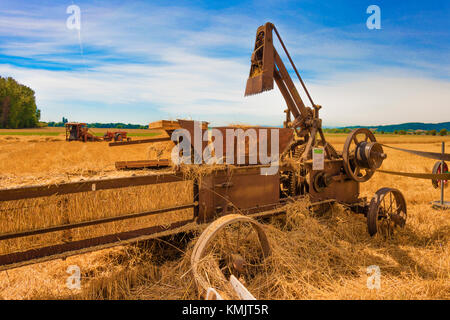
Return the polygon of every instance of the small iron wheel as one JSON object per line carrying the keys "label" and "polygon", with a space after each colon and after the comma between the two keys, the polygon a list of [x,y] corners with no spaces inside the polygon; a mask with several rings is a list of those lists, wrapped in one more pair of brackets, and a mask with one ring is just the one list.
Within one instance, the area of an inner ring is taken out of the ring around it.
{"label": "small iron wheel", "polygon": [[[344,161],[344,168],[348,176],[354,180],[360,182],[364,182],[369,180],[386,157],[380,144],[377,143],[374,134],[369,130],[365,128],[359,128],[352,131],[348,136],[344,145],[342,156]],[[365,159],[360,159],[362,155]]]}
{"label": "small iron wheel", "polygon": [[[449,169],[447,163],[444,162],[443,171],[442,169],[442,165],[441,161],[439,161],[435,163],[433,167],[432,172],[434,174],[448,173],[449,171]],[[440,188],[443,181],[444,185],[444,189],[448,187],[448,181],[446,180],[442,180],[432,179],[432,186],[435,188]]]}
{"label": "small iron wheel", "polygon": [[224,291],[230,276],[234,275],[245,283],[248,283],[256,272],[264,270],[265,263],[264,259],[270,255],[270,246],[266,235],[261,225],[255,220],[249,217],[238,214],[231,214],[221,217],[210,224],[203,232],[195,244],[191,258],[192,271],[199,291],[202,295],[206,292],[208,288],[212,287],[220,291]]}
{"label": "small iron wheel", "polygon": [[391,188],[380,188],[375,194],[370,203],[367,217],[368,231],[371,237],[373,236],[378,232],[388,237],[392,236],[396,227],[405,227],[407,216],[407,211],[406,202],[402,194],[399,190]]}

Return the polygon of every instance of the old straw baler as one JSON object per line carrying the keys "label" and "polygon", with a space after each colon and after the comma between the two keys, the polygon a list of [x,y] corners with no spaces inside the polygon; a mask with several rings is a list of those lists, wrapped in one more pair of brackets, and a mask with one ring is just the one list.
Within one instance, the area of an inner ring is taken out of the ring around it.
{"label": "old straw baler", "polygon": [[[205,258],[212,255],[225,276],[233,274],[244,275],[252,268],[259,268],[261,260],[270,255],[270,244],[261,224],[254,219],[284,214],[288,205],[300,199],[308,198],[314,211],[335,202],[340,203],[355,212],[366,215],[369,235],[375,235],[379,230],[390,236],[395,227],[404,227],[406,220],[406,202],[400,191],[390,188],[379,189],[370,202],[359,196],[361,183],[370,179],[386,157],[382,147],[376,140],[372,132],[366,129],[356,129],[348,135],[343,149],[340,153],[325,139],[319,114],[320,106],[314,103],[299,74],[275,26],[269,22],[257,29],[256,38],[245,95],[250,95],[273,89],[275,82],[283,96],[287,106],[284,126],[278,129],[279,170],[274,174],[261,175],[261,168],[267,167],[259,157],[257,163],[250,163],[252,149],[245,139],[245,162],[235,165],[223,165],[211,167],[204,163],[181,166],[170,172],[154,173],[149,175],[84,181],[53,185],[0,190],[0,202],[4,202],[52,196],[63,196],[71,194],[146,185],[169,183],[185,180],[193,183],[192,203],[144,212],[119,214],[109,217],[78,222],[67,222],[63,225],[42,227],[35,230],[15,231],[0,235],[0,241],[40,235],[57,231],[74,229],[149,216],[193,207],[192,219],[120,232],[74,241],[67,239],[64,243],[0,255],[0,270],[51,259],[181,232],[186,230],[192,223],[209,224],[196,243],[191,259],[193,272],[199,288],[204,291],[212,285],[203,272]],[[110,146],[121,146],[171,140],[171,135],[178,129],[184,129],[193,138],[190,142],[192,149],[196,150],[197,134],[202,138],[209,129],[206,121],[200,124],[187,120],[161,121],[152,128],[166,130],[168,137],[139,140],[110,142]],[[273,43],[273,30],[277,36],[310,103],[310,107],[305,105]],[[262,132],[272,132],[262,127],[249,127],[244,130],[252,129],[257,132],[257,140],[272,141],[270,135],[263,137]],[[216,148],[219,141],[200,139],[202,152],[208,147]],[[232,126],[213,128],[221,132],[237,128]],[[199,174],[189,174],[189,170],[198,172],[199,168],[208,169]],[[64,200],[60,206],[65,213]],[[220,143],[226,147],[226,139]]]}
{"label": "old straw baler", "polygon": [[[319,116],[320,105],[314,103],[287,50],[275,26],[271,22],[257,28],[255,45],[251,58],[251,68],[245,91],[246,96],[260,93],[273,89],[275,81],[287,105],[286,116],[283,128],[279,128],[279,145],[280,169],[274,176],[261,175],[259,167],[263,166],[258,156],[258,163],[250,164],[249,160],[252,152],[249,140],[245,141],[245,162],[241,164],[214,170],[215,173],[202,178],[202,183],[199,187],[199,217],[205,221],[210,221],[215,217],[237,209],[259,208],[280,201],[308,197],[315,208],[335,202],[341,203],[356,212],[366,215],[370,235],[374,235],[381,227],[384,232],[392,233],[395,226],[404,226],[406,221],[406,202],[400,191],[390,188],[382,188],[375,195],[370,203],[359,197],[360,183],[369,180],[387,157],[371,130],[363,128],[354,130],[348,135],[342,152],[338,152],[326,139],[322,129],[322,121]],[[165,130],[169,137],[163,138],[111,143],[110,146],[116,146],[169,140],[175,129],[183,129],[190,133],[192,148],[192,154],[194,158],[195,122],[187,120],[170,121],[162,120],[150,125],[151,128]],[[311,108],[305,105],[273,43],[273,30],[277,36],[311,104]],[[318,170],[314,163],[314,153],[323,153],[323,160]],[[247,126],[243,129],[244,133],[250,129],[257,130],[257,140],[261,139],[261,131],[268,128]],[[218,140],[202,141],[202,151],[210,144],[214,150]],[[197,133],[203,137],[209,123],[203,122]],[[211,128],[221,131],[226,137],[226,129],[236,129],[236,126]],[[227,141],[224,137],[220,144],[226,149]],[[270,134],[264,138],[266,143],[270,138]]]}

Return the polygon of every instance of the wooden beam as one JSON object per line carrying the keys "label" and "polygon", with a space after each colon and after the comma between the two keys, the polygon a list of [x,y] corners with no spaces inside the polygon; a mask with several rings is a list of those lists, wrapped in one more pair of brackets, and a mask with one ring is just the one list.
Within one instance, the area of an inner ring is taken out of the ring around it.
{"label": "wooden beam", "polygon": [[120,170],[129,169],[150,168],[154,168],[169,167],[170,165],[170,160],[168,159],[162,159],[160,160],[149,160],[127,161],[119,161],[115,163],[115,165],[116,169]]}

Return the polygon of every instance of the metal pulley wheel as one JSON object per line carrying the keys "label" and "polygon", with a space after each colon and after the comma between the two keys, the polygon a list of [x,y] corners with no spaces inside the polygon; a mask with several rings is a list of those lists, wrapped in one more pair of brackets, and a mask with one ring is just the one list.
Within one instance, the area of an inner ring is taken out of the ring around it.
{"label": "metal pulley wheel", "polygon": [[[444,165],[442,171],[442,162],[440,161],[439,161],[435,163],[433,167],[432,172],[434,174],[448,173],[449,171],[448,166],[446,162],[443,162]],[[441,180],[433,179],[432,180],[432,186],[435,188],[440,188],[441,186],[441,182],[443,181],[444,185],[444,189],[448,187],[448,180]]]}
{"label": "metal pulley wheel", "polygon": [[269,256],[271,252],[269,242],[261,224],[250,217],[238,214],[230,214],[219,218],[210,224],[203,232],[195,244],[191,258],[192,271],[198,288],[200,293],[203,294],[211,287],[224,292],[229,278],[232,274],[241,280],[248,283],[253,275],[257,272],[264,270],[265,264],[264,259]]}
{"label": "metal pulley wheel", "polygon": [[377,143],[374,134],[369,130],[365,128],[360,128],[352,131],[347,138],[344,147],[343,152],[344,168],[348,176],[354,180],[360,182],[364,182],[370,179],[370,178],[381,165],[386,156],[381,145]]}
{"label": "metal pulley wheel", "polygon": [[323,191],[330,185],[332,181],[332,177],[323,171],[318,173],[314,176],[313,183],[314,190],[319,193]]}
{"label": "metal pulley wheel", "polygon": [[407,213],[406,202],[402,194],[399,190],[391,188],[380,188],[375,194],[370,203],[367,217],[368,231],[371,236],[375,235],[378,232],[388,237],[392,235],[396,227],[403,227],[406,223]]}

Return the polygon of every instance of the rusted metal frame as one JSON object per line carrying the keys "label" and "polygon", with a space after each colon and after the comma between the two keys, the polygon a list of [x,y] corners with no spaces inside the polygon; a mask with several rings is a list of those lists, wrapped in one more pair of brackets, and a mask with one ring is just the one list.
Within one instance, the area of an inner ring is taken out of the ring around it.
{"label": "rusted metal frame", "polygon": [[[110,248],[116,246],[129,244],[150,239],[188,231],[187,225],[194,222],[196,218],[172,223],[168,226],[154,226],[137,230],[129,231],[71,242],[67,243],[32,249],[26,251],[0,255],[0,271],[51,260],[58,259],[85,253]],[[249,209],[245,211],[247,215],[254,217],[262,218],[286,213],[285,212],[286,202],[292,202],[305,196],[299,196],[294,198],[282,199],[279,203],[264,207]]]}
{"label": "rusted metal frame", "polygon": [[274,78],[279,89],[282,95],[286,102],[287,106],[289,110],[293,115],[295,120],[296,119],[300,116],[300,112],[296,106],[288,90],[285,85],[279,72],[280,71],[274,70]]}
{"label": "rusted metal frame", "polygon": [[183,175],[180,173],[167,173],[165,174],[151,175],[105,179],[94,180],[78,182],[73,182],[56,185],[32,186],[0,190],[0,201],[8,201],[19,200],[43,197],[58,195],[71,194],[93,191],[113,189],[137,186],[157,184],[183,181],[189,181],[183,179]]}
{"label": "rusted metal frame", "polygon": [[[0,201],[8,201],[21,200],[58,195],[71,194],[94,191],[114,189],[138,186],[176,182],[185,181],[191,181],[191,179],[184,179],[182,172],[171,172],[162,174],[131,177],[126,177],[107,179],[102,179],[86,181],[65,183],[57,185],[30,186],[17,188],[5,189],[0,189]],[[271,165],[256,165],[252,166],[241,166],[230,168],[230,170],[241,172],[239,171],[256,170],[264,167],[268,167]],[[224,169],[219,168],[217,169],[213,169],[213,171],[220,171]]]}
{"label": "rusted metal frame", "polygon": [[304,161],[310,159],[311,159],[311,150],[314,145],[315,145],[317,130],[317,128],[313,127],[311,130],[311,134],[309,138],[304,152],[303,153],[302,158]]}
{"label": "rusted metal frame", "polygon": [[[269,205],[264,207],[264,210],[259,210],[246,209],[251,211],[244,214],[256,218],[262,218],[274,216],[281,215],[286,213],[286,207],[288,204],[305,198],[305,194],[293,197],[280,199],[280,202],[277,204]],[[310,205],[311,206],[319,205],[325,203],[335,203],[338,201],[334,199],[328,199],[328,200],[312,202]]]}
{"label": "rusted metal frame", "polygon": [[272,25],[275,32],[291,64],[301,84],[311,103],[314,108],[315,106],[315,105],[301,77],[298,72],[294,63],[286,48],[282,39],[278,31],[274,25]]}
{"label": "rusted metal frame", "polygon": [[0,234],[0,240],[4,240],[36,235],[49,233],[58,231],[67,230],[83,227],[107,223],[112,222],[125,220],[147,216],[168,212],[196,207],[199,204],[194,202],[194,203],[178,206],[172,207],[153,210],[149,211],[130,214],[122,215],[117,216],[74,223],[61,225],[45,228],[26,231],[11,233],[4,234]]}
{"label": "rusted metal frame", "polygon": [[276,50],[274,48],[274,52],[275,62],[286,85],[293,99],[303,118],[307,118],[308,114],[307,110],[289,74],[283,63]]}
{"label": "rusted metal frame", "polygon": [[81,240],[67,243],[32,249],[26,251],[0,255],[0,271],[4,270],[55,259],[64,258],[75,255],[110,248],[116,246],[128,244],[146,240],[160,236],[164,236],[185,231],[181,228],[195,221],[192,219],[187,220],[175,222],[167,226],[161,225],[130,231]]}
{"label": "rusted metal frame", "polygon": [[197,204],[194,208],[194,218],[196,219],[199,215],[199,204],[198,206],[199,200],[200,187],[199,184],[199,179],[195,179],[193,182],[193,202]]}
{"label": "rusted metal frame", "polygon": [[[195,221],[195,219],[191,219],[173,223],[168,226],[155,226],[147,228],[87,239],[72,242],[33,249],[22,252],[0,255],[0,271],[26,265],[75,255],[127,244],[133,243],[151,238],[182,232],[188,230],[177,230],[177,229]],[[279,214],[283,212],[284,202],[258,208],[246,209],[245,214],[253,216],[267,216]]]}
{"label": "rusted metal frame", "polygon": [[328,142],[326,142],[326,140],[322,130],[322,128],[318,128],[318,131],[320,135],[322,142],[323,140],[324,147],[327,153],[331,160],[333,158],[337,158],[339,157],[338,155],[333,148],[330,148]]}
{"label": "rusted metal frame", "polygon": [[164,137],[160,138],[146,139],[127,141],[117,142],[113,142],[109,143],[109,146],[112,147],[117,146],[132,145],[137,144],[150,143],[167,141],[171,141],[171,138],[169,137]]}

